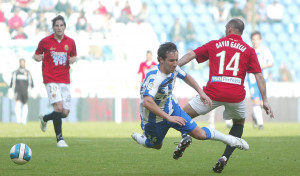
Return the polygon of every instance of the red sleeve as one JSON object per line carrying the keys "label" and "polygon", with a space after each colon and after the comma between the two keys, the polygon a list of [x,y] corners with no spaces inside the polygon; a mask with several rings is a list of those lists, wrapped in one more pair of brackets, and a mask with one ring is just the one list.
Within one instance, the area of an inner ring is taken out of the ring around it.
{"label": "red sleeve", "polygon": [[44,52],[44,47],[43,46],[44,40],[41,40],[38,45],[38,47],[35,52],[35,54],[40,55],[38,54],[43,54]]}
{"label": "red sleeve", "polygon": [[142,73],[142,62],[139,67],[138,74],[141,73]]}
{"label": "red sleeve", "polygon": [[77,56],[76,44],[75,43],[73,39],[73,46],[71,51],[70,54],[71,57],[76,56]]}
{"label": "red sleeve", "polygon": [[248,73],[256,73],[261,72],[261,68],[258,60],[257,55],[254,50],[253,48],[250,53],[250,57],[249,64]]}
{"label": "red sleeve", "polygon": [[209,59],[208,47],[206,45],[208,44],[206,44],[202,46],[197,48],[198,49],[193,50],[195,53],[197,57],[196,59],[198,63],[201,63]]}

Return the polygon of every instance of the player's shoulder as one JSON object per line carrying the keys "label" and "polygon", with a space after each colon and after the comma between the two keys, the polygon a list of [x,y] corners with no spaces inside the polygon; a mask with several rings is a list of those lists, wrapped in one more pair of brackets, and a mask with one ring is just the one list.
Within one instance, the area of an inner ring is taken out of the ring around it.
{"label": "player's shoulder", "polygon": [[66,35],[63,36],[66,38],[66,39],[75,43],[74,39]]}

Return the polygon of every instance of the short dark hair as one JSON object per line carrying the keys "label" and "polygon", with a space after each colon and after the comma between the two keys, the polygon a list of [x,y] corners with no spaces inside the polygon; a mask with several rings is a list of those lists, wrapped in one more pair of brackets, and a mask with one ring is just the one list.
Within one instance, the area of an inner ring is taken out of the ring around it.
{"label": "short dark hair", "polygon": [[151,50],[147,50],[146,53],[147,55],[148,53],[152,54],[152,51]]}
{"label": "short dark hair", "polygon": [[59,15],[53,19],[52,20],[52,27],[54,27],[54,26],[56,22],[56,21],[61,20],[63,21],[65,27],[66,25],[66,24],[63,16]]}
{"label": "short dark hair", "polygon": [[227,25],[232,27],[237,30],[238,30],[239,33],[242,34],[244,30],[244,23],[241,19],[237,18],[234,18],[230,20],[227,24]]}
{"label": "short dark hair", "polygon": [[159,61],[160,57],[164,59],[165,60],[167,56],[166,55],[170,52],[177,52],[178,50],[177,51],[177,47],[174,43],[170,42],[165,42],[167,43],[164,43],[160,45],[158,50],[157,53],[157,58],[159,63],[160,59]]}
{"label": "short dark hair", "polygon": [[260,39],[262,38],[261,35],[262,34],[258,31],[254,31],[256,32],[251,33],[250,39],[252,39],[254,35],[259,35]]}

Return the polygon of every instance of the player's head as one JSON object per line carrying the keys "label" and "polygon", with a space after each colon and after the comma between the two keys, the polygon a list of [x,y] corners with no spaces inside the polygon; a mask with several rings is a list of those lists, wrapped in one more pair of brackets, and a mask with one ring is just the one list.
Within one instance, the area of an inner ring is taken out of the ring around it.
{"label": "player's head", "polygon": [[63,17],[60,15],[59,15],[53,19],[52,22],[52,26],[54,33],[56,37],[62,37],[64,35],[64,31],[66,27],[66,23],[65,22],[64,17]]}
{"label": "player's head", "polygon": [[178,63],[178,52],[177,47],[174,43],[170,42],[166,42],[166,43],[161,44],[159,48],[157,53],[158,57],[158,61],[160,66],[161,71],[166,74],[168,74],[174,72],[176,67]]}
{"label": "player's head", "polygon": [[146,59],[147,61],[151,61],[152,59],[152,52],[149,50],[147,50],[146,55]]}
{"label": "player's head", "polygon": [[226,36],[230,34],[234,34],[241,35],[243,34],[244,27],[244,23],[241,19],[237,18],[234,18],[232,19],[227,23],[225,27],[226,27],[226,28],[225,32]]}
{"label": "player's head", "polygon": [[25,68],[25,60],[26,59],[23,58],[19,59],[20,68]]}
{"label": "player's head", "polygon": [[251,39],[253,47],[254,48],[259,48],[260,46],[261,41],[262,37],[261,39],[261,33],[257,31],[256,31],[252,33],[251,34]]}

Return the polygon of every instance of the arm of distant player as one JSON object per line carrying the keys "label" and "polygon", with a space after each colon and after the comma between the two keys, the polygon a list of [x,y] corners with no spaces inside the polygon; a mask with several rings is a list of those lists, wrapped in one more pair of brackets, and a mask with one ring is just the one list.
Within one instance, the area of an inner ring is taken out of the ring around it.
{"label": "arm of distant player", "polygon": [[72,64],[76,62],[77,58],[76,56],[71,57],[70,55],[69,60],[69,64]]}
{"label": "arm of distant player", "polygon": [[257,84],[261,94],[263,102],[263,107],[268,115],[271,117],[269,118],[274,118],[273,112],[270,106],[269,105],[267,98],[266,91],[266,85],[265,81],[261,72],[257,73],[253,73],[256,79]]}
{"label": "arm of distant player", "polygon": [[212,101],[205,93],[200,87],[196,81],[188,74],[187,74],[184,80],[185,82],[186,83],[197,91],[200,97],[200,99],[203,103],[209,105],[207,106],[212,107]]}
{"label": "arm of distant player", "polygon": [[182,126],[185,125],[186,120],[184,118],[177,116],[171,116],[169,115],[161,109],[158,106],[154,101],[152,97],[150,96],[144,96],[144,100],[143,105],[145,107],[153,113],[157,115],[158,116],[162,117],[164,119],[168,120],[170,122],[178,124]]}
{"label": "arm of distant player", "polygon": [[194,51],[191,51],[189,52],[182,57],[178,62],[178,64],[180,67],[186,64],[192,60],[192,59],[196,58],[196,55]]}
{"label": "arm of distant player", "polygon": [[44,57],[44,53],[42,54],[36,54],[34,55],[34,59],[38,62],[42,61]]}

